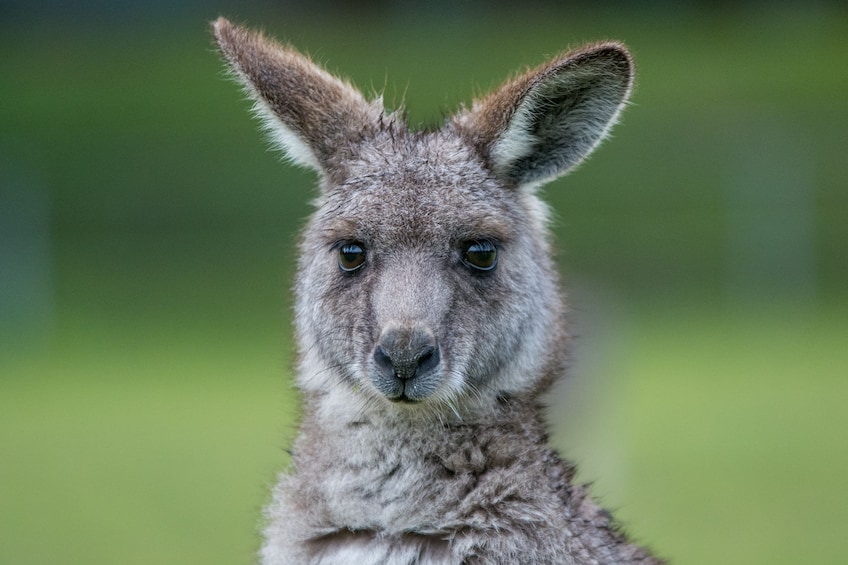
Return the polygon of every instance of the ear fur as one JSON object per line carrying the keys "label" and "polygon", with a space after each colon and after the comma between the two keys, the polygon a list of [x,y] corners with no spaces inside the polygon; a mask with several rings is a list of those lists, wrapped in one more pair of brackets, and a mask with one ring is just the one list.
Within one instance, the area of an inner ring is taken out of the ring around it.
{"label": "ear fur", "polygon": [[312,168],[323,174],[331,174],[345,158],[355,153],[355,146],[378,128],[383,112],[381,102],[368,103],[358,90],[327,72],[300,53],[266,38],[261,34],[236,26],[223,17],[212,23],[214,36],[233,73],[256,103],[255,108],[274,142],[280,146],[288,157],[298,164]]}
{"label": "ear fur", "polygon": [[588,46],[565,54],[510,81],[453,119],[454,126],[474,146],[497,176],[518,186],[539,184],[553,179],[567,172],[590,154],[608,134],[626,103],[632,89],[634,72],[631,56],[625,47],[619,43],[607,42]]}

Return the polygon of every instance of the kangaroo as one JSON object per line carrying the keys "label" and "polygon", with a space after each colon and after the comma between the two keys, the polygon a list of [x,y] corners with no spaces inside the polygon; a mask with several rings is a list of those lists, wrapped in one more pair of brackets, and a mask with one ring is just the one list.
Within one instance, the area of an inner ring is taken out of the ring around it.
{"label": "kangaroo", "polygon": [[302,423],[292,451],[292,470],[280,476],[268,508],[260,559],[264,565],[299,564],[661,564],[648,551],[629,542],[610,515],[593,502],[585,485],[574,484],[575,467],[548,446],[540,396],[564,372],[566,344],[565,309],[551,252],[547,207],[538,196],[538,187],[575,167],[606,137],[630,95],[634,73],[631,57],[623,44],[608,42],[585,46],[521,74],[452,117],[438,131],[410,131],[401,113],[387,113],[380,98],[372,101],[295,50],[221,18],[212,24],[214,35],[231,72],[255,103],[254,109],[273,140],[293,163],[313,169],[320,177],[316,208],[303,231],[295,287],[295,322],[299,356],[297,382],[303,396]]}

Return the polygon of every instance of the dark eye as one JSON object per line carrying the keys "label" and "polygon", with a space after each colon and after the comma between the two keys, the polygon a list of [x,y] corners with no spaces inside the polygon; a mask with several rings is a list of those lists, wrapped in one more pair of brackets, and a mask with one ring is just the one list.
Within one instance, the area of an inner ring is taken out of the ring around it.
{"label": "dark eye", "polygon": [[489,271],[495,268],[497,261],[497,250],[494,244],[489,241],[484,240],[467,243],[465,248],[464,257],[465,262],[473,268],[482,271]]}
{"label": "dark eye", "polygon": [[339,267],[346,272],[354,272],[364,265],[366,257],[365,251],[362,245],[358,243],[348,243],[340,247],[339,252]]}

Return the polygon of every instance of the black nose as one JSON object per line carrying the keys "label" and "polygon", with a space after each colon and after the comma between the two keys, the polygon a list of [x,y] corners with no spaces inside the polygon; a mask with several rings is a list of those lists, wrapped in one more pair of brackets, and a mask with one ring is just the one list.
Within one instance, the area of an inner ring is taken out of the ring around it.
{"label": "black nose", "polygon": [[381,371],[387,376],[392,376],[401,380],[408,380],[425,373],[436,367],[440,360],[439,348],[432,333],[424,328],[398,329],[393,328],[384,332],[374,350],[374,361]]}

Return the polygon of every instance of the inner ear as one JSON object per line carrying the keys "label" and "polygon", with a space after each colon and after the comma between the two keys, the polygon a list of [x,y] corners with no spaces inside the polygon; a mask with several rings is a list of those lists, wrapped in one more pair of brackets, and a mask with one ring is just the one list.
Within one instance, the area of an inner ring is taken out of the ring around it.
{"label": "inner ear", "polygon": [[626,86],[614,76],[562,72],[556,74],[530,91],[518,108],[509,126],[494,144],[493,156],[500,173],[519,183],[552,178],[564,173],[588,156],[607,135],[617,118],[624,99]]}
{"label": "inner ear", "polygon": [[564,174],[589,155],[606,136],[616,121],[631,91],[633,79],[633,68],[629,54],[623,46],[615,43],[603,43],[569,53],[512,80],[475,105],[472,110],[455,118],[454,123],[479,151],[496,175],[514,184],[521,185],[543,182]]}

